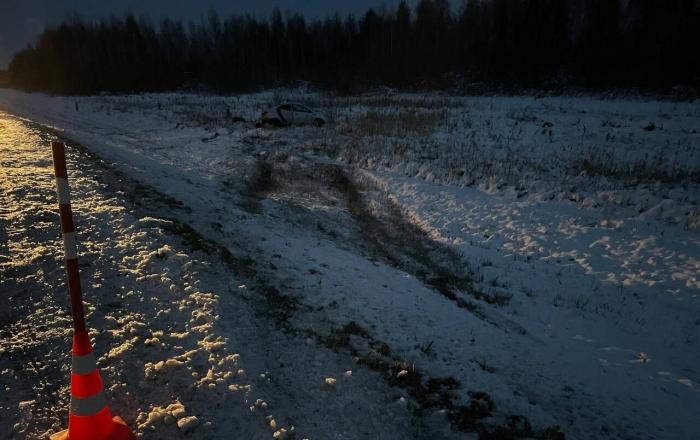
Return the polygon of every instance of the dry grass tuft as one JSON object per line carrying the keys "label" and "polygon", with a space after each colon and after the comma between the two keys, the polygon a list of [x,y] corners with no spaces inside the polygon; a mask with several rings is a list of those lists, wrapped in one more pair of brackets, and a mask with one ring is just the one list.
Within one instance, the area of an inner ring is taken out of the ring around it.
{"label": "dry grass tuft", "polygon": [[382,112],[372,110],[368,112],[352,121],[351,132],[368,137],[398,135],[404,133],[411,133],[426,137],[433,133],[439,125],[446,117],[445,112],[406,110],[394,112]]}

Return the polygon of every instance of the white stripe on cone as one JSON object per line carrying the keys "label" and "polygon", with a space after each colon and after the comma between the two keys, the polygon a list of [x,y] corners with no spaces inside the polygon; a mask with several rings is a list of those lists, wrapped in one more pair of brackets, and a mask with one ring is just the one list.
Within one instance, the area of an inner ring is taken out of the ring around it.
{"label": "white stripe on cone", "polygon": [[91,416],[96,414],[102,410],[108,405],[104,394],[101,390],[100,392],[92,396],[85,398],[81,398],[71,397],[70,414],[78,416]]}
{"label": "white stripe on cone", "polygon": [[87,375],[91,373],[97,369],[96,361],[94,356],[92,352],[88,354],[80,356],[74,355],[72,358],[72,373],[78,375]]}
{"label": "white stripe on cone", "polygon": [[59,206],[60,205],[70,204],[70,192],[68,183],[67,179],[61,177],[57,177],[57,192]]}
{"label": "white stripe on cone", "polygon": [[74,232],[69,232],[63,234],[65,257],[66,260],[75,259],[78,257],[77,252],[76,240]]}

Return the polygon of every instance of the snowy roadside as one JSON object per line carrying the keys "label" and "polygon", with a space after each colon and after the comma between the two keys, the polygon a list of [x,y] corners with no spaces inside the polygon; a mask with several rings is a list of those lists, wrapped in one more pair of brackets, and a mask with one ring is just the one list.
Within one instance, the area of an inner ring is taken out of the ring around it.
{"label": "snowy roadside", "polygon": [[[71,144],[69,164],[81,253],[82,277],[86,292],[89,322],[114,412],[123,416],[143,439],[177,438],[187,433],[188,438],[371,438],[375,432],[383,438],[404,438],[414,436],[408,416],[386,404],[389,388],[372,374],[354,370],[353,360],[282,331],[250,297],[256,293],[238,279],[214,247],[172,219],[179,208],[160,195],[152,192],[111,169],[79,147]],[[4,391],[0,400],[0,417],[3,438],[44,438],[65,426],[68,403],[70,320],[66,305],[62,257],[58,229],[48,135],[32,125],[8,115],[0,113],[3,187],[1,225],[2,245],[1,285],[9,307],[3,308],[0,350],[0,383]],[[326,384],[327,377],[338,377],[336,386]]]}
{"label": "snowy roadside", "polygon": [[[240,258],[254,258],[256,274],[268,282],[267,300],[282,304],[276,318],[313,341],[352,355],[370,370],[385,361],[396,390],[389,399],[410,408],[424,399],[419,372],[434,380],[431,394],[453,395],[474,411],[474,391],[486,392],[497,405],[492,420],[479,421],[480,426],[498,426],[508,414],[524,414],[537,429],[558,423],[571,438],[693,438],[693,410],[700,402],[700,378],[696,363],[700,336],[698,278],[700,255],[697,228],[697,186],[692,180],[626,188],[612,179],[578,175],[575,188],[556,189],[563,184],[547,171],[527,187],[497,172],[473,186],[442,185],[425,181],[459,184],[474,178],[475,169],[454,173],[446,159],[463,168],[464,156],[415,158],[411,136],[401,152],[385,146],[397,141],[357,136],[359,130],[372,131],[363,118],[368,103],[337,109],[338,126],[320,130],[302,128],[270,131],[203,116],[228,112],[251,118],[272,94],[238,98],[168,95],[67,99],[2,91],[0,104],[25,117],[60,129],[129,176],[171,197],[184,208],[177,215],[200,235]],[[697,104],[676,105],[679,134],[653,132],[661,146],[682,141],[687,160],[667,163],[671,172],[682,174],[697,170]],[[612,124],[630,151],[644,147],[635,161],[654,156],[658,143],[636,138],[614,115],[629,105],[600,105],[583,118]],[[518,122],[541,126],[535,101],[515,100],[529,112],[507,110],[514,100],[490,98],[490,113],[512,113]],[[493,143],[512,143],[515,156],[528,160],[510,163],[513,168],[548,159],[539,149],[529,159],[526,153],[543,139],[519,143],[482,128],[474,136],[491,133]],[[573,138],[596,144],[600,129],[576,135],[573,127],[551,143],[567,144]],[[431,433],[446,422],[444,414],[427,412],[421,421]],[[453,425],[476,426],[467,411],[447,411]],[[553,154],[548,166],[565,181],[562,164],[574,159]],[[490,153],[488,160],[500,165],[509,162]],[[460,115],[459,103],[452,103],[448,111]],[[460,137],[458,133],[437,133],[438,138]],[[658,104],[663,114],[676,104]],[[335,157],[353,166],[343,167]]]}

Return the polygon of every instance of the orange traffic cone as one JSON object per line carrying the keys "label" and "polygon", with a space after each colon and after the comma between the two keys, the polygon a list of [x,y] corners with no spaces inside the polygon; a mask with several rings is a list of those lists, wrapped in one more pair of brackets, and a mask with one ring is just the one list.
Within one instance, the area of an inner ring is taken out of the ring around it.
{"label": "orange traffic cone", "polygon": [[107,403],[104,393],[102,380],[98,370],[90,341],[86,331],[75,331],[73,341],[73,351],[71,381],[71,399],[68,429],[51,436],[51,440],[131,440],[136,438],[120,417],[113,417]]}
{"label": "orange traffic cone", "polygon": [[66,267],[74,330],[72,353],[71,398],[68,429],[51,436],[51,440],[135,440],[135,436],[121,418],[112,416],[105,397],[102,380],[98,370],[90,341],[86,330],[73,221],[67,175],[64,144],[52,141],[52,148],[58,195],[61,227],[63,236]]}

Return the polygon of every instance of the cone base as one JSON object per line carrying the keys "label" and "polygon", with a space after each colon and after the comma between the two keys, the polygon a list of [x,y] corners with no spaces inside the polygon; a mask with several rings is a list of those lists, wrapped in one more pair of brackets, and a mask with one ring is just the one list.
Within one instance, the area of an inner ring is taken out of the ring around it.
{"label": "cone base", "polygon": [[[128,427],[124,420],[117,416],[112,418],[113,428],[112,433],[106,437],[99,439],[94,440],[136,440],[135,436]],[[50,436],[50,440],[70,440],[69,430],[65,430]]]}

